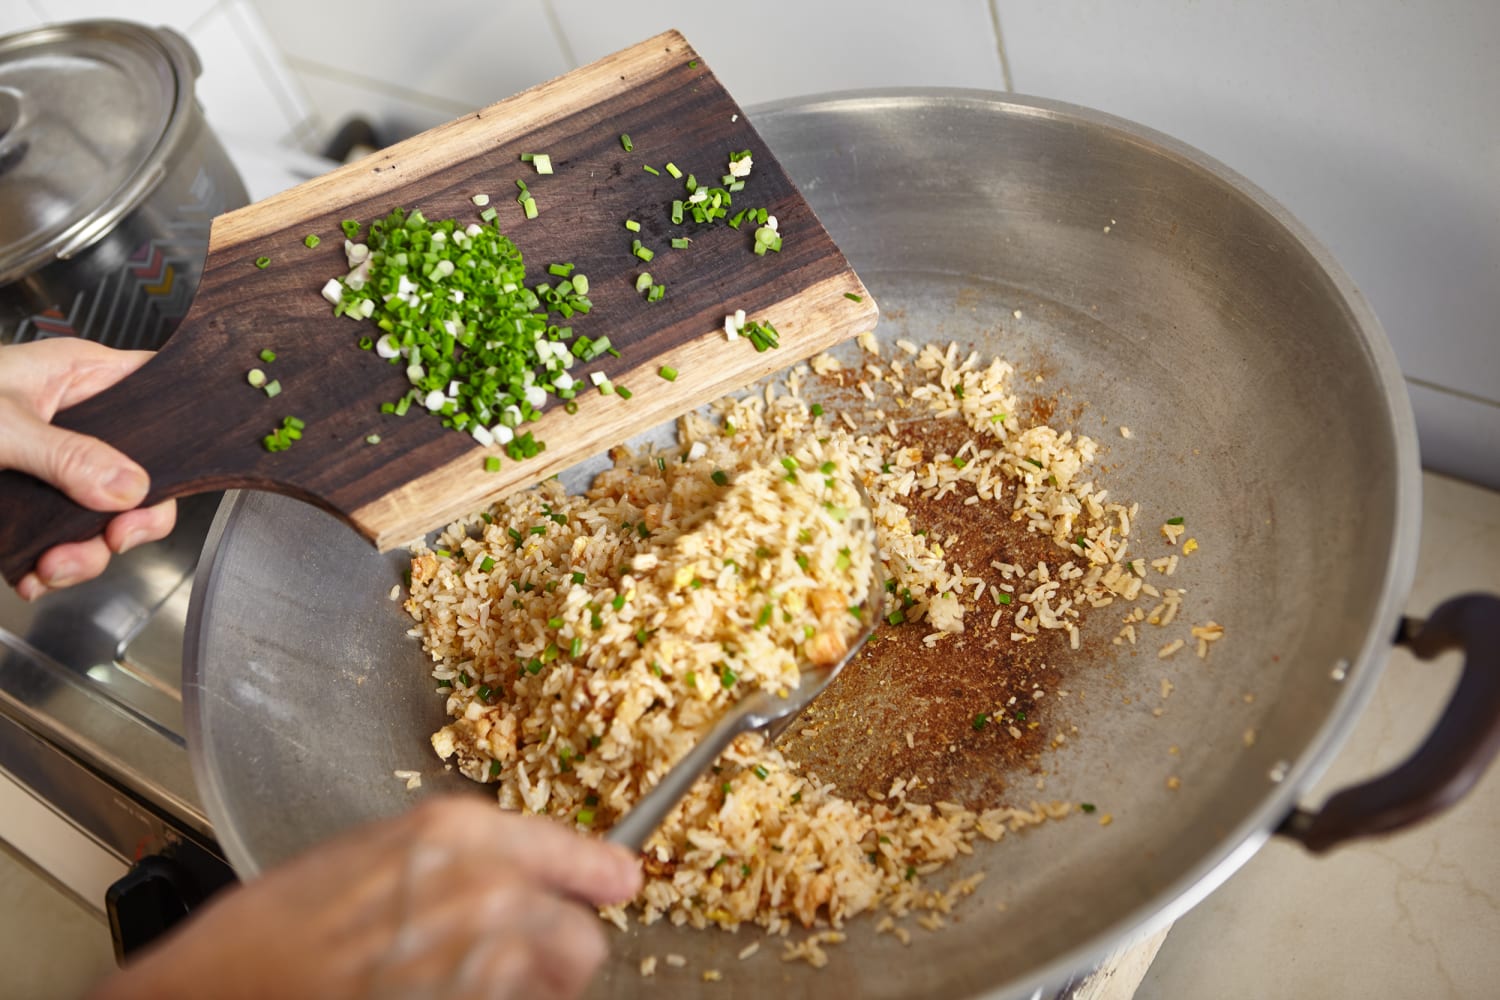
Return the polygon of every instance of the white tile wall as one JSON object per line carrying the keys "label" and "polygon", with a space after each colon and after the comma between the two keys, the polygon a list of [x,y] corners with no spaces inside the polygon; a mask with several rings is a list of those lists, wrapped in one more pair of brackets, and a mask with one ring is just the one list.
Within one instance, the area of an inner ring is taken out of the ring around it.
{"label": "white tile wall", "polygon": [[308,92],[317,96],[319,117],[330,132],[352,113],[363,113],[396,138],[498,100],[573,68],[561,38],[552,28],[545,0],[506,0],[481,4],[466,0],[427,0],[419,4],[390,0],[255,0],[256,7]]}
{"label": "white tile wall", "polygon": [[553,0],[567,37],[580,62],[588,62],[670,27],[680,29],[742,105],[833,90],[890,86],[952,86],[1002,89],[1003,75],[988,5],[982,0],[938,0],[924,4],[901,0],[866,0],[858,5],[797,0],[762,0],[752,5],[699,3],[685,4],[656,0],[601,4],[586,0]]}
{"label": "white tile wall", "polygon": [[[405,137],[671,27],[681,28],[743,104],[838,89],[921,85],[1013,89],[1096,107],[1159,128],[1220,158],[1280,199],[1326,243],[1375,306],[1410,377],[1427,465],[1500,488],[1500,183],[1500,60],[1491,56],[1500,32],[1500,5],[1488,0],[1451,0],[1438,6],[1379,0],[1357,5],[1271,0],[1139,0],[1131,5],[1104,0],[934,0],[869,0],[861,5],[765,0],[753,6],[581,0],[425,0],[135,0],[128,17],[177,27],[195,43],[206,67],[199,91],[214,128],[251,140],[319,147],[349,115],[365,115],[389,139]],[[123,6],[111,0],[17,0],[0,6],[0,31],[80,16],[122,16]]]}

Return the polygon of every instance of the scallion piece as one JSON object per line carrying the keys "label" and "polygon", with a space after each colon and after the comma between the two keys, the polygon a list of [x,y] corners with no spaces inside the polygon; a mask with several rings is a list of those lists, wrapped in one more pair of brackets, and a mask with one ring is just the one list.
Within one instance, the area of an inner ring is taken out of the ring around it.
{"label": "scallion piece", "polygon": [[683,175],[679,168],[672,162],[665,163],[665,170],[675,179],[680,179]]}
{"label": "scallion piece", "polygon": [[260,269],[264,269],[268,267],[271,262],[270,256],[259,256],[254,262],[256,267]]}
{"label": "scallion piece", "polygon": [[635,283],[635,288],[638,293],[643,293],[649,290],[653,283],[652,275],[648,272],[642,272],[637,277]]}
{"label": "scallion piece", "polygon": [[633,143],[630,136],[622,133],[619,138],[624,151],[629,152],[633,150]]}
{"label": "scallion piece", "polygon": [[500,471],[501,465],[501,459],[497,456],[493,455],[485,456],[484,463],[484,470],[488,473],[494,473]]}
{"label": "scallion piece", "polygon": [[625,386],[617,384],[614,387],[615,392],[621,399],[630,399],[634,393]]}
{"label": "scallion piece", "polygon": [[272,380],[264,385],[263,390],[269,398],[273,398],[277,396],[281,393],[281,386],[278,380]]}
{"label": "scallion piece", "polygon": [[255,388],[261,388],[265,386],[267,380],[264,372],[258,368],[253,368],[247,374],[247,380],[249,385]]}
{"label": "scallion piece", "polygon": [[1177,516],[1168,519],[1166,523],[1170,525],[1183,525],[1185,522],[1185,518],[1181,516]]}
{"label": "scallion piece", "polygon": [[259,352],[259,359],[266,363],[273,363],[277,358],[275,352],[268,349],[264,349]]}
{"label": "scallion piece", "polygon": [[643,169],[647,172],[659,176],[660,172],[655,168],[649,164],[643,164]]}
{"label": "scallion piece", "polygon": [[549,154],[534,154],[531,161],[533,166],[539,175],[549,175],[553,174],[553,169]]}
{"label": "scallion piece", "polygon": [[381,443],[381,435],[372,433],[366,437],[366,444],[375,445]]}
{"label": "scallion piece", "polygon": [[315,234],[310,234],[304,237],[304,245],[310,249],[315,248],[321,243],[321,238]]}
{"label": "scallion piece", "polygon": [[753,769],[752,773],[758,778],[764,781],[768,779],[769,772],[763,765],[757,764]]}
{"label": "scallion piece", "polygon": [[855,302],[863,302],[863,297],[857,293],[847,292],[843,294],[845,298]]}
{"label": "scallion piece", "polygon": [[640,223],[633,219],[626,219],[624,223],[624,227],[631,232],[639,232],[641,228]]}
{"label": "scallion piece", "polygon": [[664,365],[660,367],[658,374],[661,378],[667,381],[671,382],[676,380],[679,374],[676,368]]}

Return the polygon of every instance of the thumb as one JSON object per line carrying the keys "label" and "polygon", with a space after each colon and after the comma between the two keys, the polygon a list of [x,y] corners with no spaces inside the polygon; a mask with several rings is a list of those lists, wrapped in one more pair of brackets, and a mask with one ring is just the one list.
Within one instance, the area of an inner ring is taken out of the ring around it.
{"label": "thumb", "polygon": [[149,490],[149,477],[141,466],[116,449],[95,438],[53,426],[9,400],[0,398],[0,424],[10,432],[0,436],[0,468],[10,468],[32,475],[53,485],[81,505],[98,511],[125,511],[139,506]]}

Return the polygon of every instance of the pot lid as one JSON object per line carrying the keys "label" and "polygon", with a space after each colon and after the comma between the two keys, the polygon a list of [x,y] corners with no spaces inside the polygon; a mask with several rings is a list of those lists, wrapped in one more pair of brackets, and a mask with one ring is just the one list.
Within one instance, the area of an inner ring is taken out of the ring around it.
{"label": "pot lid", "polygon": [[192,86],[199,67],[190,47],[176,34],[119,21],[96,20],[55,25],[0,38],[0,284],[12,282],[56,259],[69,257],[97,241],[150,193],[161,179],[185,114],[192,109]]}

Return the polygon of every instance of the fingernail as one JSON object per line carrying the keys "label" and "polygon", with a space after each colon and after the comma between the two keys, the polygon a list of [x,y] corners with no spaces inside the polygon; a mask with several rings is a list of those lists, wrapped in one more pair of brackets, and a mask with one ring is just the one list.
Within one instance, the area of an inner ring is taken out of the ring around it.
{"label": "fingernail", "polygon": [[34,600],[46,593],[47,589],[42,583],[35,573],[25,575],[16,587],[17,594],[24,600],[29,602]]}
{"label": "fingernail", "polygon": [[142,543],[146,538],[146,532],[142,529],[131,529],[123,536],[116,553],[122,555]]}
{"label": "fingernail", "polygon": [[149,481],[144,471],[136,467],[125,466],[117,470],[105,484],[105,491],[112,498],[121,503],[136,504],[143,499],[149,487]]}
{"label": "fingernail", "polygon": [[42,583],[49,589],[55,589],[69,586],[77,582],[80,578],[80,569],[76,563],[61,561]]}

